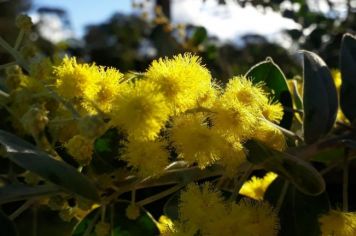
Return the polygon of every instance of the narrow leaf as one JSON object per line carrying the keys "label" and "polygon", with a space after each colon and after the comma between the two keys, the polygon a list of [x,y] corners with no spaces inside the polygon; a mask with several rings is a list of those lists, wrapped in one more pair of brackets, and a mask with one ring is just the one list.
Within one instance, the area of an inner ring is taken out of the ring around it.
{"label": "narrow leaf", "polygon": [[305,142],[309,144],[315,142],[328,133],[333,126],[336,118],[338,106],[337,92],[330,72],[324,61],[316,54],[308,51],[302,51],[304,57],[303,70],[304,82],[303,93],[304,117],[303,125]]}
{"label": "narrow leaf", "polygon": [[310,195],[318,195],[325,190],[325,184],[324,180],[318,171],[311,165],[307,162],[303,160],[284,152],[280,152],[270,149],[255,141],[250,141],[244,145],[249,149],[248,158],[251,163],[258,164],[262,164],[267,170],[272,171],[283,177],[292,183],[297,189],[305,194]]}
{"label": "narrow leaf", "polygon": [[37,149],[31,144],[21,139],[10,133],[0,130],[0,144],[2,144],[7,152],[6,156],[13,162],[24,169],[29,170],[37,174],[43,178],[67,190],[97,202],[99,198],[95,186],[86,177],[81,174],[73,167],[63,162],[54,159],[44,152]]}
{"label": "narrow leaf", "polygon": [[340,66],[342,81],[341,89],[340,94],[340,105],[342,110],[345,115],[352,123],[356,118],[356,92],[355,94],[356,88],[356,37],[350,34],[345,34],[343,37],[341,46],[340,55]]}

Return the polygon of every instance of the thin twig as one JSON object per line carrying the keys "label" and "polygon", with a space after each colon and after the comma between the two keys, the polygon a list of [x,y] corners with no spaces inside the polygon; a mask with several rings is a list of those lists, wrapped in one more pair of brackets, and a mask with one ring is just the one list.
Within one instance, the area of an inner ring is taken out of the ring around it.
{"label": "thin twig", "polygon": [[167,196],[177,191],[185,186],[185,184],[178,184],[173,187],[159,193],[155,195],[151,196],[136,203],[138,205],[142,207],[143,206],[149,204]]}
{"label": "thin twig", "polygon": [[33,198],[28,200],[15,211],[8,217],[12,220],[14,220],[15,219],[26,210],[34,203],[35,203],[37,199],[35,198]]}
{"label": "thin twig", "polygon": [[16,50],[16,52],[19,48],[21,44],[25,34],[25,31],[24,30],[20,30],[20,31],[17,38],[14,46],[14,50]]}
{"label": "thin twig", "polygon": [[236,198],[240,190],[244,183],[248,178],[252,172],[253,170],[254,165],[251,163],[249,163],[245,171],[239,180],[235,183],[232,194],[231,193],[230,200],[235,201]]}
{"label": "thin twig", "polygon": [[277,212],[279,212],[281,208],[285,198],[285,196],[288,190],[289,184],[290,183],[286,180],[285,180],[283,185],[282,190],[278,199],[276,206],[276,208],[275,208]]}
{"label": "thin twig", "polygon": [[11,62],[0,65],[0,70],[3,69],[5,69],[11,66],[17,65],[17,62],[15,61],[13,62]]}

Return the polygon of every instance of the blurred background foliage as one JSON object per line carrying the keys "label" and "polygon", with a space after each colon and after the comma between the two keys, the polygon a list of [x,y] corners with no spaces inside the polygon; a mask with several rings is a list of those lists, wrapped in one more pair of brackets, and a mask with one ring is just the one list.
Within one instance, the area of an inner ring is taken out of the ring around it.
{"label": "blurred background foliage", "polygon": [[[188,51],[196,53],[203,57],[203,61],[212,72],[214,77],[224,81],[233,75],[245,74],[250,67],[269,56],[277,63],[289,78],[302,73],[298,64],[298,57],[295,53],[296,49],[304,49],[316,52],[326,61],[330,68],[338,68],[338,49],[343,34],[347,32],[354,33],[356,29],[356,0],[337,1],[329,0],[314,1],[300,0],[233,0],[241,6],[253,6],[261,11],[272,10],[278,12],[284,17],[291,19],[300,25],[299,29],[284,30],[284,33],[292,39],[293,51],[267,39],[264,35],[251,34],[242,36],[242,46],[237,46],[231,42],[222,43],[218,38],[209,36],[206,29],[198,25],[188,25],[171,27],[170,20],[172,4],[170,0],[149,0],[156,5],[156,16],[150,20],[143,8],[141,15],[137,14],[128,15],[117,13],[104,22],[87,26],[83,38],[66,40],[65,42],[54,43],[46,39],[39,33],[43,23],[40,19],[35,26],[34,32],[30,37],[29,45],[34,45],[37,50],[46,55],[53,55],[53,53],[69,53],[80,58],[85,61],[93,61],[100,65],[118,67],[123,73],[131,70],[140,71],[144,70],[152,59]],[[0,34],[10,42],[14,42],[18,31],[14,25],[16,14],[28,11],[31,7],[31,0],[2,0],[0,4]],[[65,27],[70,28],[69,18],[64,10],[45,7],[37,9],[38,16],[55,15],[60,19]],[[10,60],[9,56],[0,48],[0,63],[5,63]],[[318,9],[318,5],[328,6],[328,11]],[[216,0],[220,4],[226,4],[225,0]],[[24,49],[30,51],[25,44]],[[136,8],[142,7],[136,4]]]}

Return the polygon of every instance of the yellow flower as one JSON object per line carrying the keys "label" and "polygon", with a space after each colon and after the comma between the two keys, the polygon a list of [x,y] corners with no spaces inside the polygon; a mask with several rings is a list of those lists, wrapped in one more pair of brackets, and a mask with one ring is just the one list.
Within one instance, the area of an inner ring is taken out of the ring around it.
{"label": "yellow flower", "polygon": [[128,162],[130,166],[135,167],[133,168],[139,172],[137,173],[143,177],[152,176],[156,176],[163,172],[164,168],[169,164],[168,160],[169,156],[168,152],[165,148],[164,142],[154,141],[148,141],[130,140],[127,144],[122,156],[123,159]]}
{"label": "yellow flower", "polygon": [[271,148],[279,151],[283,151],[286,147],[286,141],[284,136],[282,132],[277,128],[272,125],[267,123],[268,122],[260,122],[258,127],[255,132],[254,137],[257,140],[263,143],[267,146]]}
{"label": "yellow flower", "polygon": [[56,85],[56,89],[59,94],[64,97],[68,99],[77,98],[81,98],[93,100],[99,90],[98,86],[95,86],[100,79],[100,73],[98,67],[94,65],[84,64],[78,64],[74,57],[71,58],[65,57],[60,65],[54,68],[54,73],[57,78]]}
{"label": "yellow flower", "polygon": [[264,236],[277,236],[279,228],[279,220],[276,211],[266,202],[261,202],[263,201],[256,202],[249,200],[243,199],[237,204],[233,204],[230,214],[226,217],[234,218],[236,221],[235,225],[232,226],[235,230],[233,235],[237,235]]}
{"label": "yellow flower", "polygon": [[160,88],[160,90],[164,95],[175,113],[179,113],[194,108],[199,100],[204,100],[204,97],[208,96],[207,93],[211,92],[211,76],[209,71],[205,67],[201,65],[201,60],[199,57],[189,54],[180,55],[180,54],[170,59],[166,58],[153,61],[146,73],[147,78],[151,81],[155,82]]}
{"label": "yellow flower", "polygon": [[125,214],[126,212],[126,217],[131,220],[136,220],[140,215],[140,210],[139,206],[135,205],[137,204],[131,203],[126,209]]}
{"label": "yellow flower", "polygon": [[98,88],[99,86],[99,90],[94,100],[95,103],[102,112],[108,113],[111,111],[113,104],[115,98],[117,94],[121,92],[120,89],[123,86],[120,86],[120,81],[123,77],[124,75],[117,70],[113,68],[108,68],[105,70],[104,68],[100,68],[101,77],[99,81],[97,83]]}
{"label": "yellow flower", "polygon": [[229,80],[229,82],[227,83],[225,91],[221,98],[224,102],[241,103],[240,107],[244,107],[248,109],[253,113],[257,114],[260,113],[264,105],[268,103],[268,99],[265,93],[262,88],[262,83],[257,84],[253,84],[252,81],[242,76],[236,76]]}
{"label": "yellow flower", "polygon": [[201,187],[195,184],[189,184],[184,192],[183,190],[180,197],[179,210],[179,217],[180,221],[188,225],[192,226],[192,228],[198,227],[200,229],[204,229],[208,224],[221,218],[225,218],[226,214],[226,210],[224,202],[220,192],[214,190],[212,186],[208,183],[204,183]]}
{"label": "yellow flower", "polygon": [[265,192],[269,186],[277,176],[276,174],[272,172],[268,172],[263,178],[259,178],[254,176],[249,181],[245,182],[240,190],[240,194],[244,195],[256,200],[262,200]]}
{"label": "yellow flower", "polygon": [[153,140],[156,138],[168,119],[170,112],[163,95],[157,91],[156,85],[149,81],[141,80],[134,83],[125,84],[120,93],[116,98],[111,113],[111,121],[113,125],[121,127],[126,130],[130,138],[145,140]]}
{"label": "yellow flower", "polygon": [[272,122],[278,123],[282,120],[284,112],[283,111],[283,106],[279,103],[266,103],[263,107],[262,113],[264,117],[268,120]]}
{"label": "yellow flower", "polygon": [[323,215],[319,218],[319,222],[321,226],[322,236],[355,236],[356,234],[356,213],[354,212],[343,212],[339,210],[332,210],[327,213],[328,214]]}
{"label": "yellow flower", "polygon": [[91,162],[93,151],[93,140],[84,137],[80,135],[77,135],[73,137],[64,145],[68,152],[74,159],[79,164],[83,166],[87,165]]}
{"label": "yellow flower", "polygon": [[[340,95],[340,91],[342,83],[341,74],[341,72],[340,71],[336,69],[332,69],[331,72],[337,91],[339,97]],[[339,108],[337,114],[337,120],[345,123],[349,123],[348,119],[346,118],[341,109],[339,105]]]}
{"label": "yellow flower", "polygon": [[213,130],[208,127],[206,123],[206,117],[200,113],[195,114],[187,114],[176,117],[173,123],[173,126],[170,133],[173,144],[176,148],[181,158],[185,159],[189,164],[197,163],[200,168],[204,168],[220,159],[222,150],[226,147],[226,143],[223,137]]}
{"label": "yellow flower", "polygon": [[226,147],[222,150],[222,154],[221,159],[217,162],[220,163],[225,169],[225,170],[224,174],[229,177],[234,177],[236,174],[238,169],[242,163],[246,161],[246,154],[244,149],[241,143],[237,141],[232,139],[232,140],[227,139],[226,141],[227,143]]}
{"label": "yellow flower", "polygon": [[245,140],[249,138],[253,135],[255,129],[259,122],[257,114],[251,113],[249,109],[245,107],[241,106],[241,103],[232,101],[228,101],[220,100],[215,105],[213,109],[214,113],[211,115],[213,123],[215,129],[224,136],[240,141]]}

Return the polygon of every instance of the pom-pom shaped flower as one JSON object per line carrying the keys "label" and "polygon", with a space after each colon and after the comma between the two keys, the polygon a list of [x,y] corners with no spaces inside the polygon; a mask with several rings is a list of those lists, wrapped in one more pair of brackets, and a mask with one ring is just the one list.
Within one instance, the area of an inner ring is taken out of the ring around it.
{"label": "pom-pom shaped flower", "polygon": [[203,114],[197,113],[199,114],[187,114],[176,117],[173,123],[173,126],[170,133],[173,144],[176,148],[181,158],[182,158],[191,164],[197,163],[200,168],[204,168],[220,159],[222,152],[225,148],[227,144],[224,138],[218,133],[208,127],[206,119]]}
{"label": "pom-pom shaped flower", "polygon": [[211,92],[211,76],[209,71],[205,67],[201,65],[201,60],[199,57],[189,54],[180,55],[180,54],[170,59],[161,59],[153,61],[146,73],[147,78],[159,85],[160,90],[164,95],[175,113],[179,113],[195,107],[199,100],[203,100],[207,93]]}
{"label": "pom-pom shaped flower", "polygon": [[65,57],[60,65],[54,68],[54,73],[57,78],[56,85],[56,89],[59,94],[67,99],[78,98],[90,99],[91,101],[95,97],[99,89],[97,83],[100,79],[100,73],[97,66],[93,65],[85,64],[78,64],[75,57],[70,58]]}
{"label": "pom-pom shaped flower", "polygon": [[273,125],[266,122],[260,122],[258,127],[255,132],[254,137],[257,140],[263,143],[267,146],[271,148],[279,151],[283,151],[285,149],[286,145],[286,141],[282,131],[275,127]]}
{"label": "pom-pom shaped flower", "polygon": [[70,155],[81,165],[88,165],[90,162],[92,158],[93,150],[93,140],[92,140],[80,135],[77,135],[73,137],[64,145]]}
{"label": "pom-pom shaped flower", "polygon": [[119,95],[117,95],[111,111],[111,121],[114,126],[122,127],[128,134],[130,138],[145,140],[154,140],[167,121],[170,113],[170,110],[163,95],[157,90],[157,86],[150,81],[142,80],[136,81],[138,82],[125,84]]}
{"label": "pom-pom shaped flower", "polygon": [[196,227],[203,229],[210,223],[217,220],[222,217],[225,218],[226,210],[223,199],[219,191],[214,190],[213,186],[208,183],[204,183],[201,187],[199,185],[193,184],[188,185],[185,191],[182,192],[180,197],[179,212],[180,221],[192,226],[193,228]]}
{"label": "pom-pom shaped flower", "polygon": [[152,176],[156,176],[163,172],[164,168],[169,164],[168,160],[169,156],[168,152],[165,148],[164,142],[154,141],[149,141],[131,140],[127,142],[122,156],[123,160],[127,161],[135,170],[137,170],[139,175],[143,177]]}
{"label": "pom-pom shaped flower", "polygon": [[122,87],[119,81],[123,78],[123,74],[121,73],[117,70],[113,68],[108,68],[105,70],[104,68],[100,68],[100,72],[101,76],[100,80],[97,83],[99,90],[96,96],[94,101],[100,110],[106,113],[108,113],[111,111],[114,100],[117,94],[121,93],[120,88]]}
{"label": "pom-pom shaped flower", "polygon": [[267,103],[263,106],[262,111],[262,113],[264,117],[268,120],[272,122],[278,123],[282,120],[284,112],[283,111],[283,106],[279,103]]}
{"label": "pom-pom shaped flower", "polygon": [[339,210],[332,210],[327,213],[328,214],[323,215],[319,218],[319,222],[321,226],[322,236],[352,236],[356,235],[356,213],[352,212],[343,212]]}

